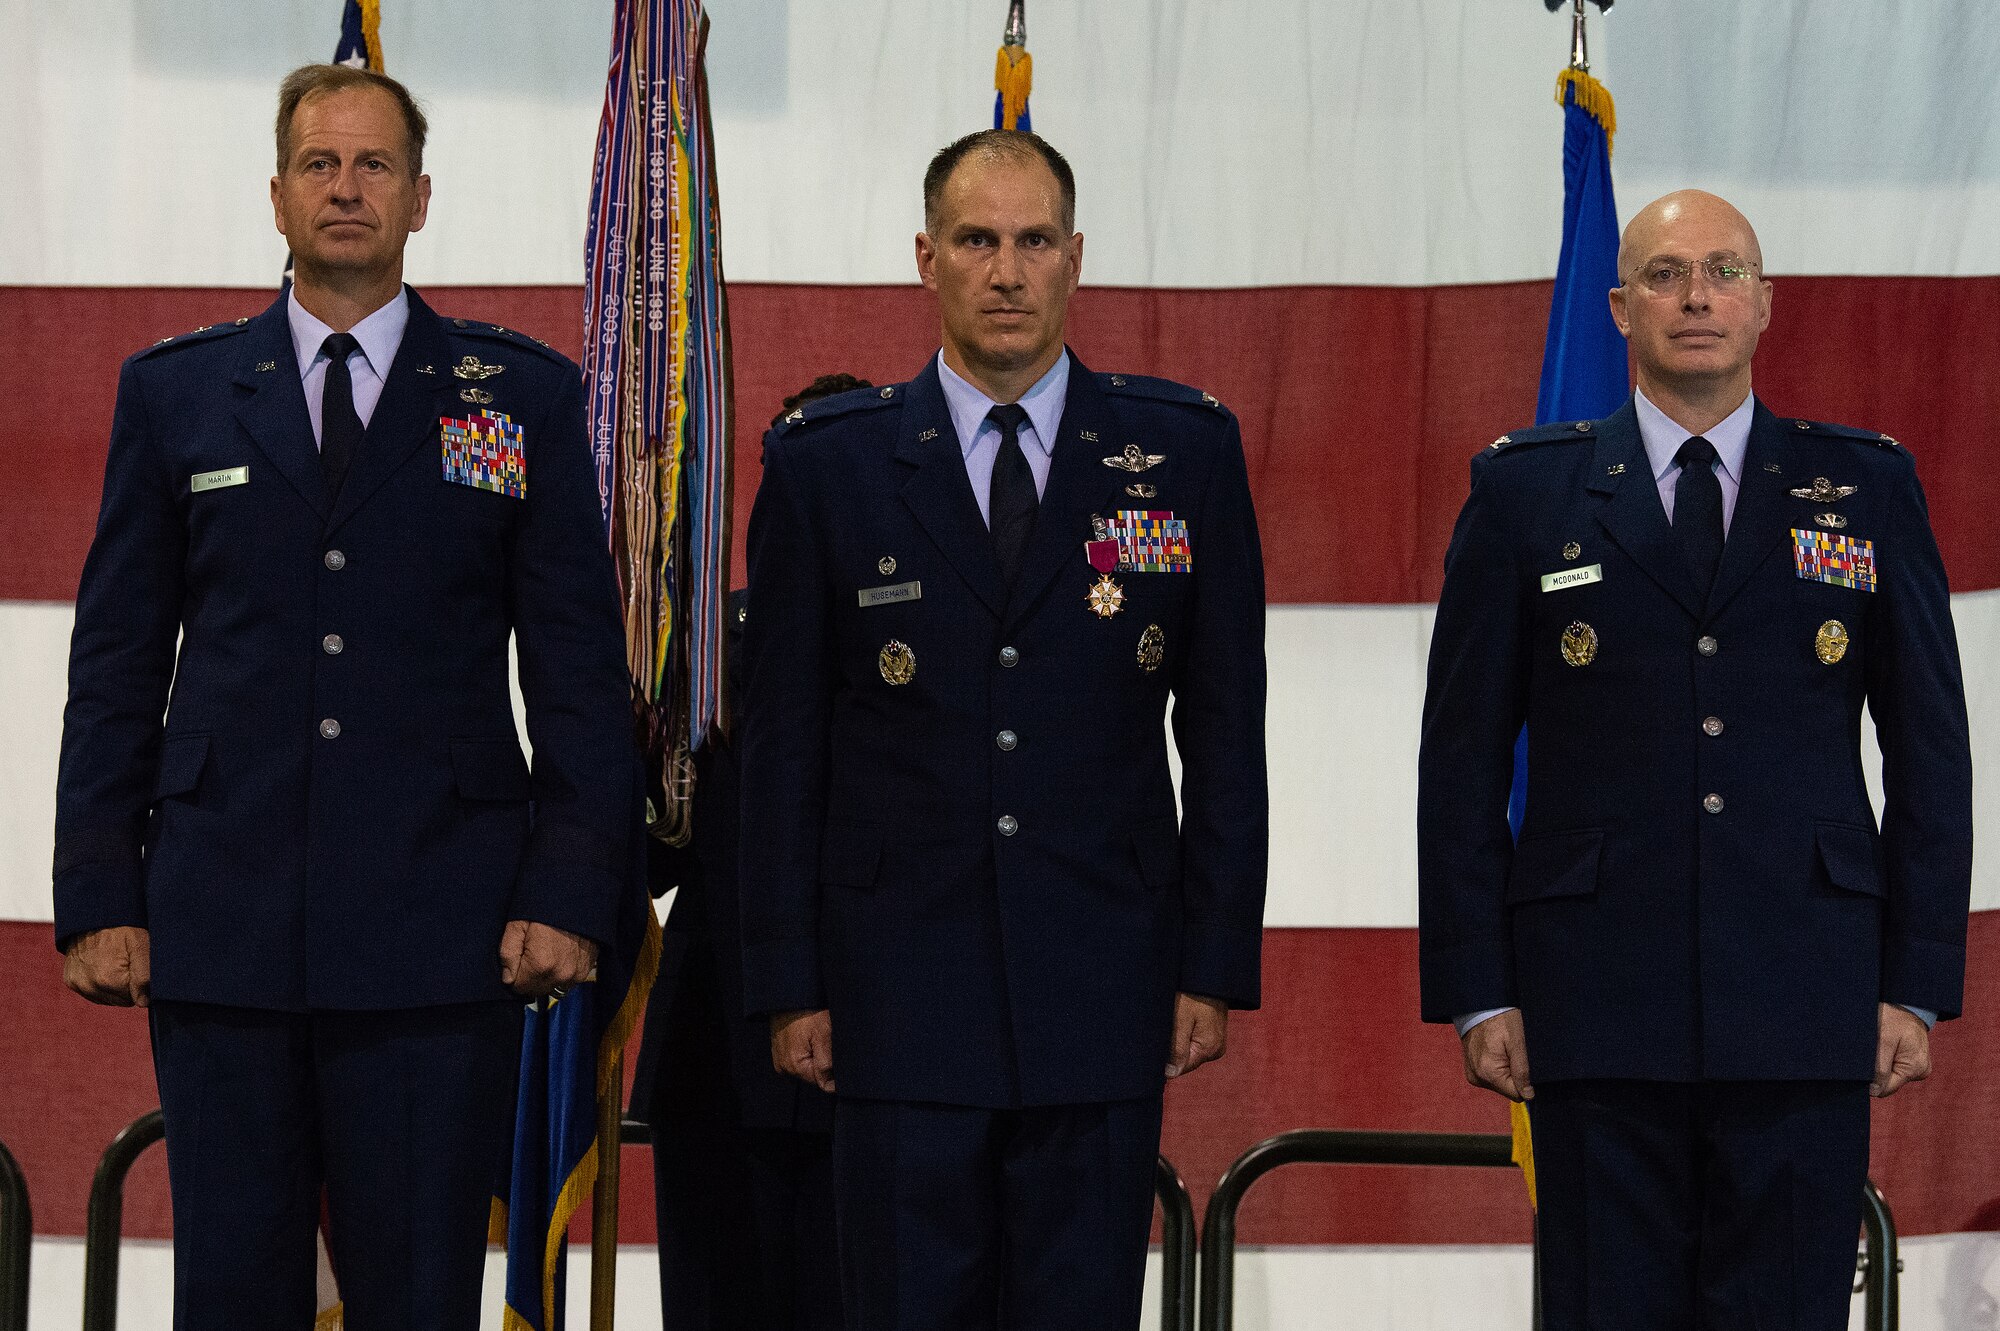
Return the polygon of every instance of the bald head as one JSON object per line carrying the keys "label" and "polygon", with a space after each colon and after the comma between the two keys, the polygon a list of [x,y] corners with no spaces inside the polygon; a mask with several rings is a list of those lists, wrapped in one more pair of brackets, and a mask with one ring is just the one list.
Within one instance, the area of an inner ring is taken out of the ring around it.
{"label": "bald head", "polygon": [[1684,230],[1698,230],[1707,236],[1734,236],[1736,242],[1726,247],[1761,271],[1761,251],[1753,228],[1746,217],[1728,201],[1702,190],[1686,189],[1667,194],[1646,205],[1628,223],[1622,234],[1617,266],[1621,281],[1628,279],[1634,266],[1663,252],[1662,247],[1668,238]]}

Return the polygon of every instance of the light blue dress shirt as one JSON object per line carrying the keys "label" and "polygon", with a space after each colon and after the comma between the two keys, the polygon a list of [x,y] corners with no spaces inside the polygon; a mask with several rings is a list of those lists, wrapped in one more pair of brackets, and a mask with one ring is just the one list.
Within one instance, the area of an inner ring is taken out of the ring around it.
{"label": "light blue dress shirt", "polygon": [[[1676,486],[1683,469],[1676,460],[1677,452],[1693,434],[1669,417],[1637,389],[1633,398],[1642,441],[1668,521],[1672,521]],[[1717,452],[1715,471],[1722,493],[1724,531],[1726,537],[1741,484],[1754,408],[1754,397],[1747,394],[1743,402],[1704,436]],[[1477,1025],[1514,1008],[1504,1007],[1471,1013],[1454,1019],[1455,1028],[1461,1037]],[[1936,1012],[1900,1004],[1930,1027],[1935,1025]]]}
{"label": "light blue dress shirt", "polygon": [[[979,511],[989,526],[991,477],[1002,436],[998,426],[985,418],[996,402],[950,368],[940,351],[937,357],[940,381]],[[1066,400],[1071,358],[1065,349],[1052,367],[1017,401],[1029,417],[1018,436],[1033,475],[1038,495],[1044,494],[1054,446]]]}
{"label": "light blue dress shirt", "polygon": [[[348,330],[360,345],[348,358],[354,406],[365,429],[380,398],[386,377],[407,326],[409,311],[407,288],[399,288],[396,297]],[[321,438],[322,399],[329,360],[320,350],[325,338],[336,331],[304,309],[293,290],[287,295],[287,315],[316,446]]]}

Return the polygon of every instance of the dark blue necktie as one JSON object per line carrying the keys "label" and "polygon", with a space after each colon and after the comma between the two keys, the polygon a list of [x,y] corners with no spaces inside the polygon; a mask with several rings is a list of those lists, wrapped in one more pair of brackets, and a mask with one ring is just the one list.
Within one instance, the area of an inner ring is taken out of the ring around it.
{"label": "dark blue necktie", "polygon": [[1706,597],[1714,581],[1724,546],[1723,498],[1720,483],[1713,469],[1718,456],[1712,444],[1700,435],[1689,438],[1675,454],[1682,469],[1675,488],[1674,527],[1680,538],[1698,594]]}
{"label": "dark blue necktie", "polygon": [[1005,584],[1011,587],[1019,567],[1021,555],[1034,522],[1039,502],[1034,476],[1019,439],[1020,428],[1027,420],[1027,412],[1017,404],[994,405],[986,417],[1001,429],[1001,441],[992,469],[989,500],[989,526],[997,561]]}
{"label": "dark blue necktie", "polygon": [[323,384],[321,411],[320,454],[323,484],[329,505],[335,500],[362,439],[364,428],[354,404],[352,380],[346,360],[360,345],[350,333],[333,333],[324,340],[320,351],[330,359]]}

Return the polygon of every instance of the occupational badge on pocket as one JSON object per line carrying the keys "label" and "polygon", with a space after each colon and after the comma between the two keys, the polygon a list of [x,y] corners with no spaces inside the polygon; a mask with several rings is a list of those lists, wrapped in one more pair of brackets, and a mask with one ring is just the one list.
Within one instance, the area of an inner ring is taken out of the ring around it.
{"label": "occupational badge on pocket", "polygon": [[1163,630],[1156,624],[1149,624],[1140,637],[1137,649],[1137,663],[1147,673],[1153,673],[1163,664],[1165,637]]}
{"label": "occupational badge on pocket", "polygon": [[525,498],[525,464],[524,431],[504,413],[476,413],[462,419],[446,417],[440,419],[442,464],[444,480],[516,498]]}
{"label": "occupational badge on pocket", "polygon": [[1591,626],[1581,621],[1574,621],[1564,630],[1561,638],[1560,647],[1563,660],[1572,667],[1584,667],[1594,661],[1599,645],[1597,634]]}
{"label": "occupational badge on pocket", "polygon": [[1844,657],[1850,641],[1847,629],[1839,620],[1828,620],[1819,627],[1815,637],[1815,654],[1822,663],[1829,665],[1837,664]]}
{"label": "occupational badge on pocket", "polygon": [[915,678],[916,660],[913,650],[900,640],[890,640],[878,653],[878,666],[882,679],[891,686],[907,685]]}

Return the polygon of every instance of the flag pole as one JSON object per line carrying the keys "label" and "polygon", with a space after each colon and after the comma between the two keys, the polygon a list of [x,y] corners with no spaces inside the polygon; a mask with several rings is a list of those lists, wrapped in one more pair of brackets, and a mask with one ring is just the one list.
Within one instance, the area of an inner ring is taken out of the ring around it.
{"label": "flag pole", "polygon": [[624,1057],[622,1050],[614,1058],[607,1086],[598,1096],[596,1122],[598,1169],[593,1193],[590,1320],[591,1331],[613,1331],[614,1321],[618,1233]]}

